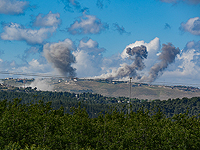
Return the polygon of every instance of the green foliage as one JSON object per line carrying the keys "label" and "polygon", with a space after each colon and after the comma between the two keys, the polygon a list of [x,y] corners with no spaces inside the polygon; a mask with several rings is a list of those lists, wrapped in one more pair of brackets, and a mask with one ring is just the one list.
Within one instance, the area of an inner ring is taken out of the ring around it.
{"label": "green foliage", "polygon": [[118,110],[117,108],[111,109],[109,113],[105,113],[100,114],[95,118],[90,118],[85,108],[82,108],[80,102],[77,107],[71,107],[71,114],[64,112],[64,107],[61,107],[55,111],[51,106],[51,102],[44,103],[42,100],[35,104],[22,104],[20,99],[15,99],[12,101],[0,101],[0,142],[0,149],[45,149],[100,149],[170,149],[199,149],[200,145],[200,119],[196,116],[189,117],[187,113],[179,114],[167,118],[157,106],[152,110],[141,108],[136,112],[131,111],[129,114]]}
{"label": "green foliage", "polygon": [[18,142],[13,142],[15,143],[10,142],[9,144],[5,146],[4,150],[51,150],[46,146],[44,147],[43,148],[39,146],[37,146],[34,144],[29,147],[27,144],[24,149],[22,149],[22,148],[19,144]]}
{"label": "green foliage", "polygon": [[[46,103],[52,101],[51,107],[56,110],[63,106],[65,113],[73,114],[70,111],[72,107],[78,107],[80,101],[81,103],[80,108],[86,108],[87,113],[88,113],[90,118],[96,118],[101,111],[104,114],[109,111],[110,108],[117,108],[118,111],[122,111],[127,114],[128,106],[132,111],[137,112],[141,108],[150,110],[155,109],[155,113],[160,109],[166,117],[171,117],[175,115],[175,114],[184,113],[188,110],[187,115],[191,117],[200,113],[200,97],[187,98],[177,99],[172,99],[160,101],[161,100],[153,100],[150,102],[147,100],[131,99],[131,108],[126,102],[130,99],[126,97],[117,97],[119,98],[111,97],[106,97],[99,94],[85,93],[78,94],[66,92],[56,92],[42,91],[38,91],[31,89],[27,87],[25,91],[20,91],[22,92],[16,91],[11,92],[5,91],[0,91],[0,100],[6,100],[11,101],[16,98],[21,99],[21,103],[26,104],[36,104],[41,100]],[[0,106],[0,110],[3,106]]]}

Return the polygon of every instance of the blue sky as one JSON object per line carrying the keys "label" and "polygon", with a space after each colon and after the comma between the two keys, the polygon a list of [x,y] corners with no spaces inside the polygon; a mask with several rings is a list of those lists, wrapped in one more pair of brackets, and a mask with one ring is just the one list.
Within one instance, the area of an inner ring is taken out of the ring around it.
{"label": "blue sky", "polygon": [[[130,59],[126,52],[126,48],[132,48],[143,45],[146,46],[148,53],[147,59],[142,60],[145,66],[143,70],[136,69],[137,75],[143,78],[134,78],[135,81],[146,81],[150,75],[151,69],[154,65],[160,62],[159,55],[162,51],[162,44],[166,44],[171,43],[175,48],[179,48],[180,53],[176,55],[172,63],[167,63],[167,67],[159,70],[153,82],[165,82],[166,84],[179,83],[186,85],[198,84],[200,75],[200,17],[200,0],[143,0],[139,1],[133,0],[50,0],[0,0],[0,19],[1,23],[0,30],[0,71],[28,73],[43,73],[66,76],[73,75],[79,77],[97,77],[118,79],[119,78],[127,79],[134,74],[130,73],[122,75],[117,74],[119,71],[131,66],[135,58]],[[0,73],[0,79],[6,76]]]}

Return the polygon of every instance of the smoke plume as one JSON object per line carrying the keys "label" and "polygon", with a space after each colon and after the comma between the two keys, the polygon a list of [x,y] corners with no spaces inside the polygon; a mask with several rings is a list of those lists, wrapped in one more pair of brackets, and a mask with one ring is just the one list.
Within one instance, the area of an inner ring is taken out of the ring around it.
{"label": "smoke plume", "polygon": [[[110,73],[104,74],[99,77],[103,78],[101,77],[112,80],[113,79],[118,78],[129,77],[127,76],[132,77],[136,79],[140,79],[142,77],[138,76],[138,75],[136,71],[138,70],[141,71],[145,66],[143,62],[144,57],[146,60],[148,54],[147,50],[145,46],[141,45],[142,46],[138,46],[131,49],[130,47],[126,49],[126,52],[129,56],[129,58],[134,60],[132,64],[130,65],[129,65],[125,63],[120,65],[122,66],[117,69],[118,70],[112,70],[112,73]],[[134,58],[131,57],[134,56]]]}
{"label": "smoke plume", "polygon": [[48,79],[41,79],[37,78],[29,85],[26,86],[30,87],[35,88],[36,86],[37,90],[48,91],[53,91],[54,87],[53,89],[53,85],[50,85],[50,80]]}
{"label": "smoke plume", "polygon": [[164,44],[162,45],[162,49],[161,49],[162,51],[160,55],[159,56],[159,60],[161,60],[160,62],[155,64],[150,70],[149,75],[147,78],[148,81],[151,82],[155,81],[156,79],[159,75],[163,73],[161,72],[167,68],[169,64],[173,63],[175,60],[175,58],[180,52],[179,48],[175,48],[171,43],[166,44],[168,45]]}
{"label": "smoke plume", "polygon": [[54,68],[56,68],[59,72],[61,75],[66,76],[75,76],[75,68],[71,67],[71,64],[74,63],[75,63],[75,58],[71,51],[74,50],[73,46],[73,42],[71,40],[67,39],[66,39],[62,42],[60,42],[52,44],[45,44],[43,49],[44,51],[44,55],[48,62],[52,64]]}

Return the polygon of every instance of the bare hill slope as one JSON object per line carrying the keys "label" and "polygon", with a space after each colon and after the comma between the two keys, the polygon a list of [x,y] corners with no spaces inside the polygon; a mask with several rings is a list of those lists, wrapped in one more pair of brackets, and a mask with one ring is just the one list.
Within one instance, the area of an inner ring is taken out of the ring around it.
{"label": "bare hill slope", "polygon": [[[66,81],[61,82],[58,84],[54,84],[54,87],[56,91],[65,91],[77,93],[88,92],[96,93],[101,94],[105,96],[119,97],[126,96],[124,97],[129,97],[130,93],[130,86],[129,82],[125,83],[125,82],[102,81],[88,80],[81,80],[74,82],[75,81],[64,82]],[[131,90],[131,97],[133,98],[146,99],[156,99],[165,100],[171,98],[181,98],[186,97],[190,98],[193,97],[200,96],[200,89],[191,87],[179,86],[163,86],[144,84],[136,83],[132,83]]]}

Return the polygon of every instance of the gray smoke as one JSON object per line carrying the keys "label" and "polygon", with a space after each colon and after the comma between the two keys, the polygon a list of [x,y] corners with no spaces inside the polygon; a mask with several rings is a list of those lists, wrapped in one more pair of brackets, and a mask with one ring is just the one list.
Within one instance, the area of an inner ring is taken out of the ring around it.
{"label": "gray smoke", "polygon": [[141,45],[142,46],[138,46],[131,49],[132,48],[127,48],[126,53],[130,55],[131,56],[135,56],[134,61],[132,64],[134,69],[139,70],[145,69],[144,68],[145,66],[143,62],[144,57],[146,60],[148,52],[147,51],[145,46]]}
{"label": "gray smoke", "polygon": [[151,67],[148,78],[147,80],[151,82],[155,81],[156,79],[159,75],[159,73],[162,74],[162,71],[166,69],[167,68],[169,64],[173,63],[175,60],[175,58],[180,52],[179,48],[175,48],[171,43],[166,44],[168,45],[164,44],[162,45],[162,49],[161,49],[162,51],[160,55],[159,56],[159,60],[161,60],[160,62],[156,64],[152,67]]}
{"label": "gray smoke", "polygon": [[45,44],[43,49],[45,58],[47,59],[47,61],[53,65],[53,67],[57,69],[61,75],[66,76],[75,76],[75,71],[76,69],[72,67],[71,66],[72,63],[75,63],[75,58],[73,54],[71,52],[73,49],[73,42],[71,40],[67,39],[65,41],[57,43],[51,44]]}
{"label": "gray smoke", "polygon": [[[139,71],[143,69],[144,69],[145,66],[143,62],[144,57],[146,60],[148,54],[147,50],[145,46],[141,45],[142,46],[138,46],[131,49],[130,47],[126,49],[126,53],[129,54],[130,58],[134,60],[132,64],[131,65],[125,64],[121,64],[121,67],[120,67],[116,70],[111,73],[101,75],[100,78],[104,78],[112,80],[113,79],[118,78],[129,77],[127,76],[132,77],[136,79],[140,79],[142,77],[138,76],[138,75],[136,71],[139,70]],[[131,56],[134,56],[134,58],[131,58]]]}

